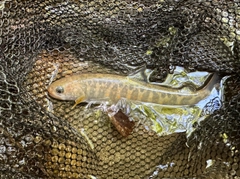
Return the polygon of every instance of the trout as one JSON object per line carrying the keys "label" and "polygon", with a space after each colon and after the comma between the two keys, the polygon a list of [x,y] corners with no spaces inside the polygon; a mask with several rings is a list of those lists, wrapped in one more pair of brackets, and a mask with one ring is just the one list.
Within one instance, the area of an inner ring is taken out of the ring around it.
{"label": "trout", "polygon": [[132,101],[137,101],[141,102],[158,104],[165,105],[192,105],[196,104],[200,101],[209,96],[216,83],[218,78],[218,74],[213,74],[206,84],[200,89],[194,92],[183,92],[179,89],[153,84],[146,82],[133,79],[129,78],[129,77],[112,74],[77,74],[67,77],[65,77],[54,82],[48,87],[48,92],[51,97],[61,100],[74,100],[75,102],[74,108],[78,104],[84,102],[102,103],[115,104],[122,98]]}

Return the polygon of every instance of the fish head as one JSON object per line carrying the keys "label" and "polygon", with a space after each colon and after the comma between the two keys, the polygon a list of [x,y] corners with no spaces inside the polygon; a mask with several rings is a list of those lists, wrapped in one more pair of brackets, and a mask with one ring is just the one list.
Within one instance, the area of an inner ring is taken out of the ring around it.
{"label": "fish head", "polygon": [[70,78],[66,77],[56,81],[49,85],[48,90],[48,94],[53,98],[61,100],[75,100],[79,97],[81,96],[85,96],[85,94],[79,82],[80,81],[75,81]]}

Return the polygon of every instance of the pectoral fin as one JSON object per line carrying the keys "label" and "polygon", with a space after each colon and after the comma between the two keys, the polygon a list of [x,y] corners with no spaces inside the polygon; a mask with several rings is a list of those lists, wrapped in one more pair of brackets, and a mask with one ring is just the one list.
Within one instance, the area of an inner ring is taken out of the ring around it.
{"label": "pectoral fin", "polygon": [[81,96],[79,97],[75,100],[75,104],[74,105],[71,109],[75,108],[78,104],[84,101],[85,101],[85,96]]}

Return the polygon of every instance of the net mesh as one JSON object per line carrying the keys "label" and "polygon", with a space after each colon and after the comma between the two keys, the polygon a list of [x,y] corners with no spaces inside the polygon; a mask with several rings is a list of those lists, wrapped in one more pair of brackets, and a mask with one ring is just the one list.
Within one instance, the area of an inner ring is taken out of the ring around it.
{"label": "net mesh", "polygon": [[[240,28],[240,5],[239,1],[215,0],[140,0],[136,1],[102,0],[90,0],[86,1],[76,0],[63,1],[59,0],[30,1],[26,0],[0,0],[0,7],[0,156],[0,174],[1,178],[127,178],[236,178],[240,178],[240,124],[239,120],[240,102],[240,80],[239,75],[240,69],[239,52]],[[92,107],[87,109],[82,104],[72,110],[72,102],[63,102],[47,97],[47,86],[54,80],[75,73],[93,72],[122,74],[126,75],[133,72],[135,68],[143,65],[155,71],[151,77],[152,81],[163,81],[168,73],[172,73],[174,66],[181,66],[190,71],[202,70],[210,72],[218,72],[222,75],[232,75],[225,82],[224,102],[219,110],[197,125],[195,131],[188,139],[185,133],[177,133],[159,137],[156,133],[146,130],[144,126],[140,124],[134,132],[127,137],[122,137],[110,123],[106,113],[96,113]]]}

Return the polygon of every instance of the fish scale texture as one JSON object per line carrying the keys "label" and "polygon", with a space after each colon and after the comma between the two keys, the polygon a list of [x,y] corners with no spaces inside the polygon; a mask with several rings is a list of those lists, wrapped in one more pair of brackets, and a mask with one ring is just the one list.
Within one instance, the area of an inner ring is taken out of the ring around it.
{"label": "fish scale texture", "polygon": [[[136,1],[102,0],[93,0],[89,1],[73,0],[66,1],[56,0],[29,1],[25,0],[0,0],[0,162],[0,178],[91,178],[112,179],[131,178],[135,179],[186,178],[240,178],[240,120],[240,80],[239,76],[240,70],[239,48],[240,32],[240,5],[239,1],[215,0],[165,0],[140,0]],[[160,137],[139,124],[129,137],[122,137],[111,124],[106,114],[81,105],[71,110],[72,102],[62,102],[50,98],[47,94],[47,86],[54,80],[75,73],[95,72],[123,74],[129,74],[142,65],[155,70],[150,80],[157,81],[163,81],[168,73],[171,73],[176,65],[183,66],[190,71],[202,70],[212,72],[217,72],[223,75],[230,75],[225,84],[224,102],[221,109],[196,126],[194,133],[187,139],[185,133],[176,133]]]}

